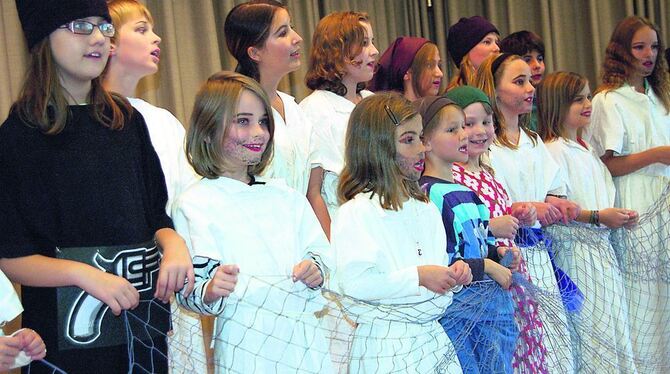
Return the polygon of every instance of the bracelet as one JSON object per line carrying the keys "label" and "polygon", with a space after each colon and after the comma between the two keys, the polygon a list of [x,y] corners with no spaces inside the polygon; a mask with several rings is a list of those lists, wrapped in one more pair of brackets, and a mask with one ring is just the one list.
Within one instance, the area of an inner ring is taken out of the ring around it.
{"label": "bracelet", "polygon": [[599,211],[597,210],[593,210],[591,211],[590,212],[589,223],[594,225],[599,226],[600,223],[599,218]]}
{"label": "bracelet", "polygon": [[555,197],[561,199],[567,199],[567,196],[566,195],[550,194],[549,193],[545,195],[548,197]]}
{"label": "bracelet", "polygon": [[595,220],[594,218],[595,224],[596,226],[600,226],[599,213],[599,212],[597,209],[595,212]]}

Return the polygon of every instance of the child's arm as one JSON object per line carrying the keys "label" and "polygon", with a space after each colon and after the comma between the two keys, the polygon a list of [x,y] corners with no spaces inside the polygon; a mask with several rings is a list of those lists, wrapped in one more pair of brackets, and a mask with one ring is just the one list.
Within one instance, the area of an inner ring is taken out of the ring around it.
{"label": "child's arm", "polygon": [[325,202],[321,194],[324,172],[323,168],[319,167],[311,168],[307,192],[307,198],[328,240],[330,240],[330,231],[331,219]]}
{"label": "child's arm", "polygon": [[608,150],[601,157],[602,162],[606,165],[613,177],[626,175],[645,167],[655,163],[661,163],[666,165],[670,165],[670,146],[659,146],[636,153],[627,155],[615,156],[613,150]]}
{"label": "child's arm", "polygon": [[536,210],[537,218],[542,226],[548,226],[557,222],[563,218],[560,210],[552,205],[548,203],[544,202],[530,202],[534,206]]}
{"label": "child's arm", "polygon": [[134,309],[139,303],[139,292],[124,278],[104,272],[89,265],[80,262],[53,258],[40,255],[33,255],[24,257],[0,259],[0,267],[7,277],[20,284],[36,287],[57,287],[74,286],[78,287],[109,306],[114,315],[120,315],[122,310]]}
{"label": "child's arm", "polygon": [[500,285],[503,289],[507,289],[511,286],[512,280],[512,272],[507,268],[497,263],[492,260],[487,258],[488,259],[484,259],[484,272],[488,275]]}
{"label": "child's arm", "polygon": [[193,291],[187,296],[180,292],[176,294],[177,300],[181,305],[190,310],[199,314],[216,316],[223,312],[225,305],[225,299],[233,292],[237,282],[237,275],[239,272],[237,265],[222,265],[220,261],[210,258],[202,256],[194,256],[193,261],[195,272],[195,278]]}
{"label": "child's arm", "polygon": [[631,228],[637,224],[638,216],[637,212],[632,210],[617,208],[607,208],[598,211],[582,210],[576,220],[585,223],[598,224],[602,223],[607,227],[613,229],[624,227]]}
{"label": "child's arm", "polygon": [[512,204],[511,209],[511,214],[519,220],[519,224],[525,226],[533,226],[537,220],[538,216],[536,208],[532,203],[521,202],[517,202]]}
{"label": "child's arm", "polygon": [[170,298],[174,293],[179,291],[184,288],[185,280],[189,280],[183,293],[187,296],[192,292],[194,283],[194,272],[189,252],[183,239],[171,228],[164,228],[156,231],[156,241],[163,251],[163,258],[161,262],[155,294],[154,296],[164,302],[169,302]]}
{"label": "child's arm", "polygon": [[559,210],[560,210],[562,218],[563,223],[567,224],[571,221],[576,219],[579,214],[581,210],[580,206],[574,202],[566,199],[547,195],[545,199],[545,202],[550,204]]}
{"label": "child's arm", "polygon": [[21,351],[22,343],[20,336],[0,336],[0,372],[4,372],[15,367],[15,361],[17,357]]}

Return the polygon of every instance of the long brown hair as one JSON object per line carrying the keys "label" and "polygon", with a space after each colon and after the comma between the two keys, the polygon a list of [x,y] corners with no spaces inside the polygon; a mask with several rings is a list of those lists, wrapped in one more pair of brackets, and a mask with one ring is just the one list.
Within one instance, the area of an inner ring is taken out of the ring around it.
{"label": "long brown hair", "polygon": [[270,102],[259,83],[250,77],[241,74],[228,71],[221,71],[210,76],[197,93],[189,124],[186,141],[186,148],[187,158],[197,174],[209,179],[215,179],[222,175],[229,167],[221,145],[227,134],[237,108],[241,94],[244,90],[248,90],[255,94],[262,102],[268,118],[269,141],[259,163],[248,167],[248,175],[257,175],[263,172],[271,160],[273,152],[274,124]]}
{"label": "long brown hair", "polygon": [[[11,110],[16,111],[20,119],[25,123],[36,127],[42,132],[48,135],[55,135],[60,133],[65,127],[70,114],[69,106],[64,89],[60,82],[57,64],[53,58],[49,38],[46,37],[31,49],[29,64],[19,98],[13,105]],[[88,103],[93,107],[92,116],[96,121],[113,130],[118,130],[124,127],[125,117],[132,113],[132,108],[126,99],[116,94],[109,93],[102,86],[102,79],[99,75],[91,81],[91,89],[88,95]],[[111,112],[111,117],[104,113],[108,110]]]}
{"label": "long brown hair", "polygon": [[439,51],[436,44],[432,42],[427,42],[418,50],[413,60],[409,70],[412,74],[412,87],[416,95],[420,97],[426,96],[428,93],[421,91],[421,82],[424,75],[435,66],[434,61],[431,60],[436,53],[439,57]]}
{"label": "long brown hair", "polygon": [[539,134],[544,142],[552,141],[560,137],[567,138],[567,133],[565,127],[565,121],[571,106],[574,100],[581,92],[588,83],[586,78],[576,73],[570,72],[556,72],[546,76],[537,87],[538,129]]}
{"label": "long brown hair", "polygon": [[[492,105],[494,117],[496,138],[495,143],[511,149],[517,149],[518,145],[513,143],[508,137],[506,133],[506,122],[504,116],[498,107],[496,89],[506,68],[511,62],[521,59],[518,55],[509,55],[499,66],[493,74],[493,62],[502,54],[492,54],[485,59],[477,70],[472,85],[482,90],[489,98]],[[529,136],[535,146],[538,134],[527,128],[529,117],[528,113],[520,116],[519,121],[519,128]]]}
{"label": "long brown hair", "polygon": [[[306,86],[313,90],[321,89],[329,91],[344,97],[347,93],[347,89],[342,83],[342,79],[346,73],[346,65],[352,63],[354,58],[363,51],[363,43],[366,36],[366,29],[361,23],[370,23],[368,14],[359,12],[348,11],[331,13],[320,20],[313,35],[308,70],[305,77]],[[357,84],[357,94],[365,87],[365,81]]]}
{"label": "long brown hair", "polygon": [[409,101],[398,92],[383,92],[363,99],[355,108],[351,114],[345,137],[345,163],[338,186],[338,196],[340,203],[344,203],[354,198],[357,194],[369,192],[378,196],[381,205],[384,209],[397,210],[402,209],[402,201],[406,198],[413,198],[427,203],[428,199],[421,190],[417,182],[405,179],[395,159],[396,153],[395,126],[387,111],[393,112],[399,124],[413,118],[418,115]]}
{"label": "long brown hair", "polygon": [[664,47],[659,29],[652,23],[646,19],[638,16],[630,16],[620,21],[615,28],[611,36],[610,41],[606,49],[602,72],[602,84],[597,88],[596,93],[614,90],[624,85],[634,72],[636,58],[631,54],[632,42],[635,33],[644,27],[649,27],[656,32],[658,40],[658,52],[653,71],[646,79],[654,92],[662,102],[666,110],[670,113],[670,78],[666,61],[662,57],[662,52]]}
{"label": "long brown hair", "polygon": [[250,77],[260,82],[260,74],[257,62],[251,59],[248,52],[248,47],[260,47],[267,41],[275,14],[280,9],[287,9],[282,3],[274,0],[254,0],[236,5],[228,14],[225,20],[224,27],[224,31],[227,48],[238,63],[234,71]]}
{"label": "long brown hair", "polygon": [[476,71],[477,70],[472,63],[469,57],[469,54],[466,54],[457,68],[458,68],[458,72],[452,79],[449,83],[446,90],[448,91],[453,88],[465,85],[473,85],[473,83]]}

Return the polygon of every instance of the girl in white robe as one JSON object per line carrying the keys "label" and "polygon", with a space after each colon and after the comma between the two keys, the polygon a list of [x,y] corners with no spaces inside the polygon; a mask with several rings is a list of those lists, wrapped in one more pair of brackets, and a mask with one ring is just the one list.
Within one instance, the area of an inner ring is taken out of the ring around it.
{"label": "girl in white robe", "polygon": [[334,276],[335,285],[345,297],[342,302],[358,324],[354,337],[349,372],[354,373],[428,373],[439,369],[449,373],[460,373],[461,369],[450,341],[438,321],[452,302],[452,288],[471,282],[470,268],[462,260],[448,268],[449,259],[446,250],[446,238],[438,209],[429,202],[417,183],[423,168],[425,148],[420,139],[422,131],[421,119],[409,102],[397,93],[384,93],[364,98],[352,112],[346,136],[345,163],[337,193],[343,203],[334,221],[331,241],[337,261],[337,270]]}
{"label": "girl in white robe", "polygon": [[[516,242],[528,264],[528,270],[534,284],[559,301],[559,287],[540,225],[547,226],[562,220],[566,223],[576,217],[580,210],[578,205],[561,197],[565,197],[565,186],[560,176],[558,166],[551,157],[541,139],[533,132],[522,126],[520,117],[531,112],[535,88],[530,83],[530,67],[519,56],[505,53],[488,57],[482,64],[476,74],[474,84],[488,95],[493,105],[496,127],[496,140],[489,151],[490,163],[494,169],[496,177],[509,193],[514,211],[516,204],[530,203],[535,207],[539,222],[534,222],[531,227],[520,227]],[[557,301],[554,305],[540,305],[539,313],[545,329],[545,342],[547,363],[550,370],[560,372],[572,372],[574,366],[566,314],[561,302]]]}
{"label": "girl in white robe", "polygon": [[670,369],[670,287],[669,283],[670,255],[670,220],[668,187],[670,182],[670,79],[666,62],[659,54],[663,47],[662,34],[656,26],[644,18],[632,16],[619,21],[613,32],[603,62],[603,84],[597,89],[593,102],[593,121],[591,143],[613,176],[617,192],[615,206],[638,211],[641,217],[638,229],[619,233],[613,247],[623,256],[621,266],[625,276],[633,346],[639,371],[646,373],[667,373]]}
{"label": "girl in white robe", "polygon": [[279,82],[291,72],[296,71],[301,65],[300,55],[302,39],[292,27],[290,15],[285,5],[275,0],[266,0],[258,2],[248,2],[237,5],[227,15],[224,26],[227,48],[238,63],[235,71],[250,77],[258,81],[266,93],[272,105],[272,113],[276,126],[274,136],[275,146],[272,160],[262,175],[269,178],[284,179],[289,186],[302,194],[306,194],[310,172],[310,149],[312,125],[292,96],[278,90]]}
{"label": "girl in white robe", "polygon": [[274,123],[269,115],[271,107],[261,87],[250,78],[232,72],[220,72],[211,77],[197,95],[186,144],[190,162],[197,173],[204,177],[180,196],[173,210],[175,227],[185,239],[194,259],[197,276],[194,292],[187,298],[179,297],[183,305],[196,312],[216,316],[213,340],[216,372],[251,373],[285,372],[316,373],[332,372],[327,343],[315,314],[326,305],[319,289],[328,275],[328,243],[305,197],[279,181],[256,177],[270,161]]}
{"label": "girl in white robe", "polygon": [[582,139],[580,134],[590,123],[592,109],[590,88],[586,79],[576,73],[560,72],[548,75],[538,87],[538,108],[539,132],[554,160],[559,164],[567,189],[567,197],[576,202],[583,208],[576,220],[583,223],[566,226],[554,225],[548,228],[554,238],[555,261],[577,284],[584,295],[584,306],[577,318],[572,318],[572,339],[577,351],[577,365],[582,371],[633,373],[637,372],[631,343],[629,321],[623,277],[609,238],[611,229],[634,226],[638,218],[637,212],[626,209],[614,208],[615,190],[611,175],[588,143]]}

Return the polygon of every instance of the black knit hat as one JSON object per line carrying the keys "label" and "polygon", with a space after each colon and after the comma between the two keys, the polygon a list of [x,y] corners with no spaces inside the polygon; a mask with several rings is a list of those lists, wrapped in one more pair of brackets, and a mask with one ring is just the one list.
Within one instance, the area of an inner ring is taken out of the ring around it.
{"label": "black knit hat", "polygon": [[499,34],[498,29],[484,17],[478,16],[474,16],[469,18],[462,18],[455,24],[450,27],[448,31],[447,46],[450,56],[456,65],[459,66],[464,56],[488,34],[492,32]]}
{"label": "black knit hat", "polygon": [[29,50],[55,30],[61,26],[73,20],[94,16],[100,16],[111,22],[106,0],[15,0],[19,16],[25,36],[27,40]]}

